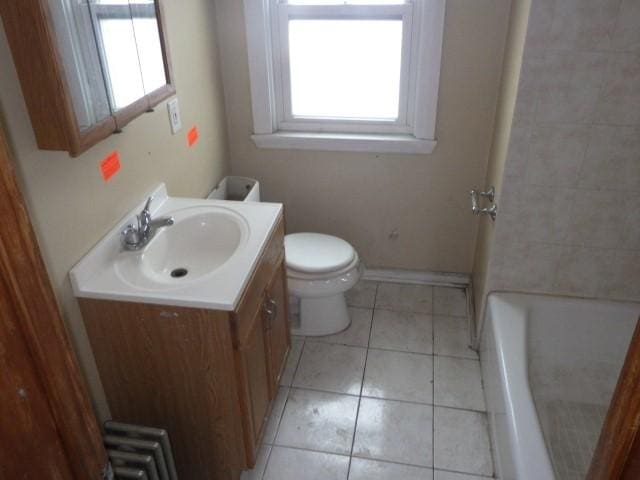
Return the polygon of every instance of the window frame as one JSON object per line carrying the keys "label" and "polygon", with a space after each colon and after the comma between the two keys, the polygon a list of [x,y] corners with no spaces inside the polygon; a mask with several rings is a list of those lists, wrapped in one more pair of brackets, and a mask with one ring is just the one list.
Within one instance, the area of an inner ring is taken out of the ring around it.
{"label": "window frame", "polygon": [[[254,127],[253,141],[261,148],[292,148],[322,150],[410,153],[431,153],[436,145],[435,132],[446,0],[410,0],[403,4],[387,5],[311,5],[289,4],[280,0],[244,0]],[[403,22],[402,68],[399,113],[398,119],[393,121],[362,119],[334,119],[295,117],[291,112],[291,99],[288,56],[287,23],[290,18],[401,18]]]}

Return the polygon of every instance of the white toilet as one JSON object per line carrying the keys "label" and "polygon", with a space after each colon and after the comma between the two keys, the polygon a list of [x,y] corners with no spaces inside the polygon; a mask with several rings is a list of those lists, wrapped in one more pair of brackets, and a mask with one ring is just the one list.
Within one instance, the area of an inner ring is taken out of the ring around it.
{"label": "white toilet", "polygon": [[358,254],[348,242],[333,236],[314,233],[297,233],[284,236],[289,294],[299,299],[300,326],[292,326],[292,334],[306,336],[321,336],[340,332],[351,325],[344,294],[357,283],[361,275],[361,269]]}

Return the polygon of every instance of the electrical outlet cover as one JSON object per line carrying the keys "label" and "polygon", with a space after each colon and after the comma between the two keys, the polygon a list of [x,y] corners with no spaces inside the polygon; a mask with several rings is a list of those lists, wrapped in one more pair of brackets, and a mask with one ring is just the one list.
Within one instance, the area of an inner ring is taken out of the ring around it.
{"label": "electrical outlet cover", "polygon": [[178,132],[182,129],[182,124],[179,107],[178,99],[174,98],[167,103],[167,107],[169,115],[170,122],[172,134],[176,134]]}

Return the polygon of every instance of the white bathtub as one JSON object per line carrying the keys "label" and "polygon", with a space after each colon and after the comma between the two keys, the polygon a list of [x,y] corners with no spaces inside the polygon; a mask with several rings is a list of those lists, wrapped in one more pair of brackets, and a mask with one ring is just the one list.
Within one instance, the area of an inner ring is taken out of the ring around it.
{"label": "white bathtub", "polygon": [[525,294],[494,293],[489,295],[480,350],[483,378],[491,431],[496,477],[505,480],[581,480],[587,468],[637,320],[640,315],[640,304],[608,302]]}

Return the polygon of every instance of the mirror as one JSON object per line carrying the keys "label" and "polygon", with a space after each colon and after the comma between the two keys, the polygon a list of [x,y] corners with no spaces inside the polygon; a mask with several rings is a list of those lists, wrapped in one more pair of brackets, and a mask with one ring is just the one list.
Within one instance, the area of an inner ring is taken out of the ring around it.
{"label": "mirror", "polygon": [[[64,65],[74,110],[80,130],[87,129],[111,116],[115,116],[118,129],[137,115],[130,109],[144,111],[151,107],[148,97],[171,83],[160,21],[158,0],[49,0],[56,38]],[[119,121],[117,114],[123,111],[128,111]]]}

